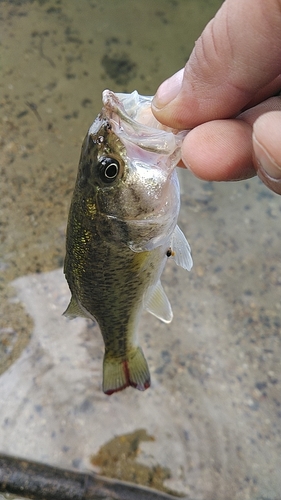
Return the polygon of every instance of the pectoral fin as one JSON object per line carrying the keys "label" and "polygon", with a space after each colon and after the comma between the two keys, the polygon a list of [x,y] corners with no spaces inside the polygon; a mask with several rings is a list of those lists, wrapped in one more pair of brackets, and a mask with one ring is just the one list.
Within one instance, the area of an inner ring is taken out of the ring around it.
{"label": "pectoral fin", "polygon": [[179,226],[176,226],[172,236],[171,247],[176,264],[189,271],[190,271],[193,265],[193,261],[191,255],[191,251],[190,246]]}
{"label": "pectoral fin", "polygon": [[173,319],[173,315],[170,303],[165,293],[161,284],[160,279],[155,286],[149,288],[146,294],[144,301],[144,306],[146,310],[155,316],[159,319],[166,323],[170,323]]}

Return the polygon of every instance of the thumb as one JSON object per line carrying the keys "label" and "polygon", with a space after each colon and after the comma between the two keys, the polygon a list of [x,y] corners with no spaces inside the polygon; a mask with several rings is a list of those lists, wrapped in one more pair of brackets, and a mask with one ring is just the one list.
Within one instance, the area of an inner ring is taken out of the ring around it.
{"label": "thumb", "polygon": [[271,111],[260,116],[253,125],[253,159],[258,175],[265,185],[278,194],[281,194],[281,143],[280,139],[281,123],[281,111]]}
{"label": "thumb", "polygon": [[259,90],[265,87],[273,81],[281,71],[281,18],[280,14],[281,0],[225,0],[215,17],[210,21],[197,41],[189,59],[184,69],[174,75],[160,86],[155,96],[152,109],[157,119],[165,125],[179,129],[192,128],[202,123],[210,120],[234,117],[253,99]]}

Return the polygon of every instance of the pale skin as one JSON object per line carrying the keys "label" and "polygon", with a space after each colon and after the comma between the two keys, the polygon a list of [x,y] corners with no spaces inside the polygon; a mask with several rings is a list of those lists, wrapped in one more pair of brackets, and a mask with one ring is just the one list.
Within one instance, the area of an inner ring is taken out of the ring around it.
{"label": "pale skin", "polygon": [[225,0],[220,9],[201,34],[185,67],[162,84],[154,97],[152,110],[157,119],[162,123],[171,127],[181,129],[191,129],[184,141],[182,149],[182,163],[201,179],[217,181],[230,181],[246,179],[257,174],[269,189],[281,195],[281,96],[275,95],[281,91],[281,0]]}

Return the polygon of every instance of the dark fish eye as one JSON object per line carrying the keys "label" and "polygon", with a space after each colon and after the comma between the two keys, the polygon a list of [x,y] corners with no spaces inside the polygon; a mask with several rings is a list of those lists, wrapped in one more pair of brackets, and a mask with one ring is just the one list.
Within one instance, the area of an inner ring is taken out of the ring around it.
{"label": "dark fish eye", "polygon": [[104,183],[110,183],[114,181],[118,175],[120,168],[119,162],[115,159],[110,157],[105,157],[107,158],[103,158],[99,165],[99,171],[101,179]]}

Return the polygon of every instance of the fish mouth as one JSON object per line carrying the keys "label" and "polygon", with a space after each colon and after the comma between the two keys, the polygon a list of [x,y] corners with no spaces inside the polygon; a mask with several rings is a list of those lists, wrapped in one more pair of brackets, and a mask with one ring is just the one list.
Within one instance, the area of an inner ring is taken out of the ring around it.
{"label": "fish mouth", "polygon": [[136,90],[130,94],[115,93],[107,89],[103,91],[102,98],[104,107],[103,112],[105,116],[110,122],[116,135],[123,141],[134,144],[146,151],[157,153],[163,155],[170,155],[180,148],[182,141],[188,132],[186,129],[181,131],[164,126],[152,115],[151,106],[152,96],[140,96]]}

